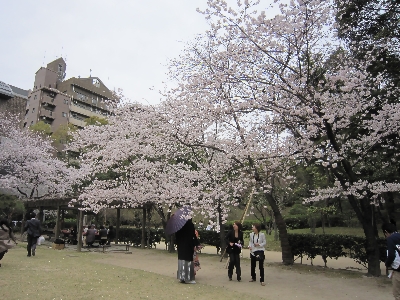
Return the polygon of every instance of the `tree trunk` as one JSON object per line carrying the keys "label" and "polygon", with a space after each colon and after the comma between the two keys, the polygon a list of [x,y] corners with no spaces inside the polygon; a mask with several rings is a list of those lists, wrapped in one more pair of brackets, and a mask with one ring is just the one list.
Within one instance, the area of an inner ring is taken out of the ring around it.
{"label": "tree trunk", "polygon": [[143,207],[142,212],[142,231],[141,244],[141,248],[144,249],[145,247],[146,239],[145,241],[146,227],[146,209],[147,208]]}
{"label": "tree trunk", "polygon": [[309,220],[310,222],[310,227],[311,233],[315,234],[316,224],[316,223],[315,219],[313,215],[311,215]]}
{"label": "tree trunk", "polygon": [[[358,200],[350,194],[348,197],[350,203],[355,211],[358,218],[363,227],[366,239],[366,253],[368,261],[368,274],[377,277],[381,275],[379,250],[377,240],[377,234],[376,223],[374,220],[374,210],[373,205],[370,204],[370,199],[366,198]],[[360,206],[358,205],[358,201],[359,201]]]}
{"label": "tree trunk", "polygon": [[114,243],[118,244],[119,240],[119,236],[120,222],[120,208],[117,208],[117,213],[116,228],[116,242]]}
{"label": "tree trunk", "polygon": [[381,275],[379,250],[374,227],[368,222],[363,222],[363,227],[366,238],[366,252],[368,260],[368,274],[379,277]]}
{"label": "tree trunk", "polygon": [[82,235],[83,237],[83,226],[84,212],[81,210],[79,210],[78,219],[78,224],[77,241],[77,251],[80,252],[83,245],[83,240]]}
{"label": "tree trunk", "polygon": [[282,257],[282,263],[286,265],[290,265],[294,263],[294,258],[292,253],[290,243],[289,245],[288,235],[287,231],[286,224],[280,211],[278,206],[275,201],[275,200],[271,194],[265,194],[266,197],[274,213],[275,221],[279,231],[279,237],[281,241]]}
{"label": "tree trunk", "polygon": [[175,244],[174,246],[175,239],[175,235],[173,234],[168,237],[170,237],[169,239],[170,241],[168,245],[168,252],[170,253],[174,253],[175,251]]}
{"label": "tree trunk", "polygon": [[[220,239],[220,248],[221,254],[223,254],[225,250],[227,245],[226,244],[225,228],[225,224],[220,224],[220,233],[219,231]],[[225,256],[223,257],[228,257],[228,253],[225,252]]]}

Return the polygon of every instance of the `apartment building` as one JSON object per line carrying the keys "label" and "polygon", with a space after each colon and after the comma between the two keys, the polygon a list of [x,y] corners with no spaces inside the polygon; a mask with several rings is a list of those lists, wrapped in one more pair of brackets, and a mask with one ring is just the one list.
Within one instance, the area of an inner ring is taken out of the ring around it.
{"label": "apartment building", "polygon": [[31,90],[26,90],[7,84],[4,82],[0,81],[0,112],[3,112],[18,116],[20,121],[21,121],[20,125],[22,125],[24,119],[26,108],[28,97]]}
{"label": "apartment building", "polygon": [[85,125],[85,119],[94,116],[105,118],[109,115],[110,111],[106,101],[112,97],[111,91],[104,85],[100,79],[96,77],[82,78],[72,78],[65,80],[66,70],[66,63],[62,57],[51,62],[45,67],[41,67],[36,73],[35,78],[34,87],[28,98],[25,114],[24,127],[33,125],[40,121],[43,121],[51,126],[52,132],[56,131],[60,125],[72,124],[82,129]]}

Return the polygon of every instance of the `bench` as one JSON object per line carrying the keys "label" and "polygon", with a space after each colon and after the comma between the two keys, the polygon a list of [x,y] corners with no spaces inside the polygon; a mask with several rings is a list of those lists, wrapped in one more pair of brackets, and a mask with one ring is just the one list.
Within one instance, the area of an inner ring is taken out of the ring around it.
{"label": "bench", "polygon": [[113,245],[101,245],[99,246],[103,248],[103,253],[104,253],[106,248],[113,246],[116,246],[125,247],[125,249],[120,249],[122,250],[119,249],[115,251],[124,251],[129,252],[130,246],[130,244],[115,244]]}

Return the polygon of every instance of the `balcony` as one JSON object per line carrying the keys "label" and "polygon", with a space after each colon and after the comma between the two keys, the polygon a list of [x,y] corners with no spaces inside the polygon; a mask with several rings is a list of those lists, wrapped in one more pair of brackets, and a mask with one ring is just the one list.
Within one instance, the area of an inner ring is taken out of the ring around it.
{"label": "balcony", "polygon": [[69,123],[70,123],[78,127],[82,128],[86,126],[86,125],[85,121],[83,121],[79,119],[77,119],[71,116],[69,119]]}
{"label": "balcony", "polygon": [[54,114],[52,111],[46,109],[42,109],[40,115],[41,117],[45,117],[49,119],[55,119]]}
{"label": "balcony", "polygon": [[107,116],[105,116],[99,112],[95,112],[88,109],[86,109],[76,105],[77,104],[72,103],[71,107],[70,105],[70,110],[72,111],[88,117],[88,118],[92,116],[96,116],[101,118],[105,118]]}
{"label": "balcony", "polygon": [[57,105],[54,104],[54,99],[47,96],[45,96],[44,98],[43,96],[42,105],[43,107],[47,107],[46,106],[53,108]]}

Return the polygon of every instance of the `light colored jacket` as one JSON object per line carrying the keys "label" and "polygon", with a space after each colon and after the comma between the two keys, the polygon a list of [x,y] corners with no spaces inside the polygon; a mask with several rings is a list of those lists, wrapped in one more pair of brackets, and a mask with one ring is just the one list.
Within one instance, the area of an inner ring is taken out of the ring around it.
{"label": "light colored jacket", "polygon": [[[251,253],[253,253],[256,251],[265,251],[266,242],[266,238],[264,233],[260,232],[258,234],[254,234],[254,232],[253,231],[250,235],[249,247],[251,248]],[[255,246],[255,245],[257,243],[261,246]]]}

